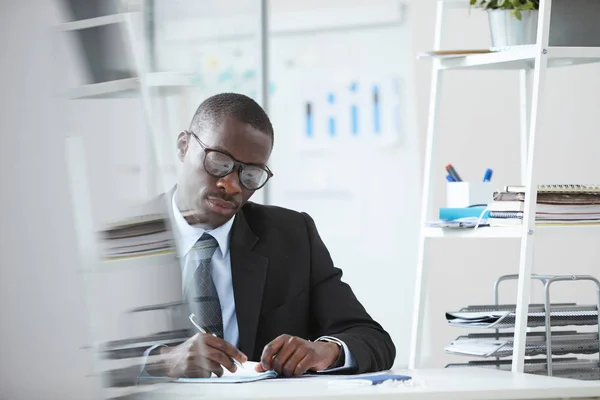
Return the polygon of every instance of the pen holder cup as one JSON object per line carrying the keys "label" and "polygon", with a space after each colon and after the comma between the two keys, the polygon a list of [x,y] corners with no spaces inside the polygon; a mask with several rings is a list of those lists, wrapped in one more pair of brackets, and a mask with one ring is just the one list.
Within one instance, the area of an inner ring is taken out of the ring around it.
{"label": "pen holder cup", "polygon": [[447,182],[446,195],[446,206],[450,208],[457,208],[468,207],[474,205],[487,205],[493,201],[494,186],[489,182]]}

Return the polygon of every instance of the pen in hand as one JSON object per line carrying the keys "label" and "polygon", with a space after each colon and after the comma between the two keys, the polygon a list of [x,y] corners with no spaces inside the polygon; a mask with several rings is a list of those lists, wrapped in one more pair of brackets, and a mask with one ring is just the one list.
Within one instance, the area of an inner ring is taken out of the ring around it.
{"label": "pen in hand", "polygon": [[[195,320],[195,313],[190,313],[189,318],[190,322],[197,328],[199,332],[205,334],[209,334],[206,330],[201,327]],[[238,361],[237,360],[232,358],[232,360],[236,366],[237,366],[243,369],[244,368],[243,364]],[[213,333],[211,333],[212,336],[215,337],[217,336]]]}
{"label": "pen in hand", "polygon": [[[196,315],[192,313],[189,317],[190,322],[197,328],[199,332],[204,334],[208,334],[208,332],[204,329],[194,320],[195,316]],[[216,336],[213,332],[211,336],[216,337]]]}

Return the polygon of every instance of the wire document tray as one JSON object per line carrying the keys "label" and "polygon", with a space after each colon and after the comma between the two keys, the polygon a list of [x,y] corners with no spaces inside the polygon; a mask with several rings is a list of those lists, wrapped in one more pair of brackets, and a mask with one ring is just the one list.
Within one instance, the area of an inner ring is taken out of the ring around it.
{"label": "wire document tray", "polygon": [[[559,358],[555,359],[555,355],[580,354],[600,354],[600,332],[580,333],[573,331],[553,331],[553,327],[580,326],[600,326],[600,280],[588,275],[544,275],[532,274],[531,279],[542,283],[544,287],[544,304],[530,304],[527,311],[527,327],[532,328],[543,327],[545,331],[528,333],[525,342],[525,356],[545,355],[546,359],[526,360],[525,372],[585,380],[600,380],[600,366],[598,361]],[[472,334],[460,336],[445,348],[446,353],[484,358],[495,357],[496,361],[474,361],[467,364],[450,364],[446,367],[466,366],[473,367],[484,367],[511,370],[511,360],[499,360],[512,355],[514,350],[514,332],[500,333],[500,329],[514,328],[516,321],[516,306],[512,304],[499,304],[499,284],[505,281],[519,279],[519,274],[501,276],[494,284],[494,305],[472,305],[454,312],[446,312],[446,318],[449,325],[471,328],[495,329],[495,333],[485,334]],[[596,304],[588,305],[579,305],[575,303],[551,303],[550,294],[550,286],[557,282],[573,282],[584,281],[592,282],[596,287]]]}

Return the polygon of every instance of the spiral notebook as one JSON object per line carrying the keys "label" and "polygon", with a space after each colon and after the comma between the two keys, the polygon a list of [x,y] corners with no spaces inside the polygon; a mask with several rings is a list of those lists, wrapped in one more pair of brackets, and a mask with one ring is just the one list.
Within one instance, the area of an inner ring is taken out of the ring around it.
{"label": "spiral notebook", "polygon": [[[561,193],[576,194],[583,193],[596,194],[600,195],[600,184],[542,184],[537,187],[538,193]],[[505,192],[510,193],[526,193],[526,186],[505,186]]]}

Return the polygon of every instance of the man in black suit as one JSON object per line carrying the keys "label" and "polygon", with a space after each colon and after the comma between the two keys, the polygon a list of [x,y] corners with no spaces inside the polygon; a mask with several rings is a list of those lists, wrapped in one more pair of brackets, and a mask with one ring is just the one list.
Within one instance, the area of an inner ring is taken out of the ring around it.
{"label": "man in black suit", "polygon": [[395,347],[386,331],[368,315],[347,284],[341,281],[342,271],[336,268],[309,215],[277,207],[258,205],[247,200],[273,176],[267,165],[273,147],[274,133],[268,116],[258,104],[244,95],[227,93],[213,96],[202,103],[196,111],[189,130],[179,134],[177,141],[178,157],[182,164],[177,186],[170,195],[179,255],[182,262],[182,287],[196,318],[195,325],[208,333],[199,333],[177,346],[156,348],[159,363],[153,364],[150,373],[177,377],[205,377],[214,374],[221,377],[224,367],[234,373],[237,362],[256,361],[258,371],[273,369],[284,376],[300,375],[308,371],[342,371],[346,373],[359,373],[390,369],[395,357]]}

